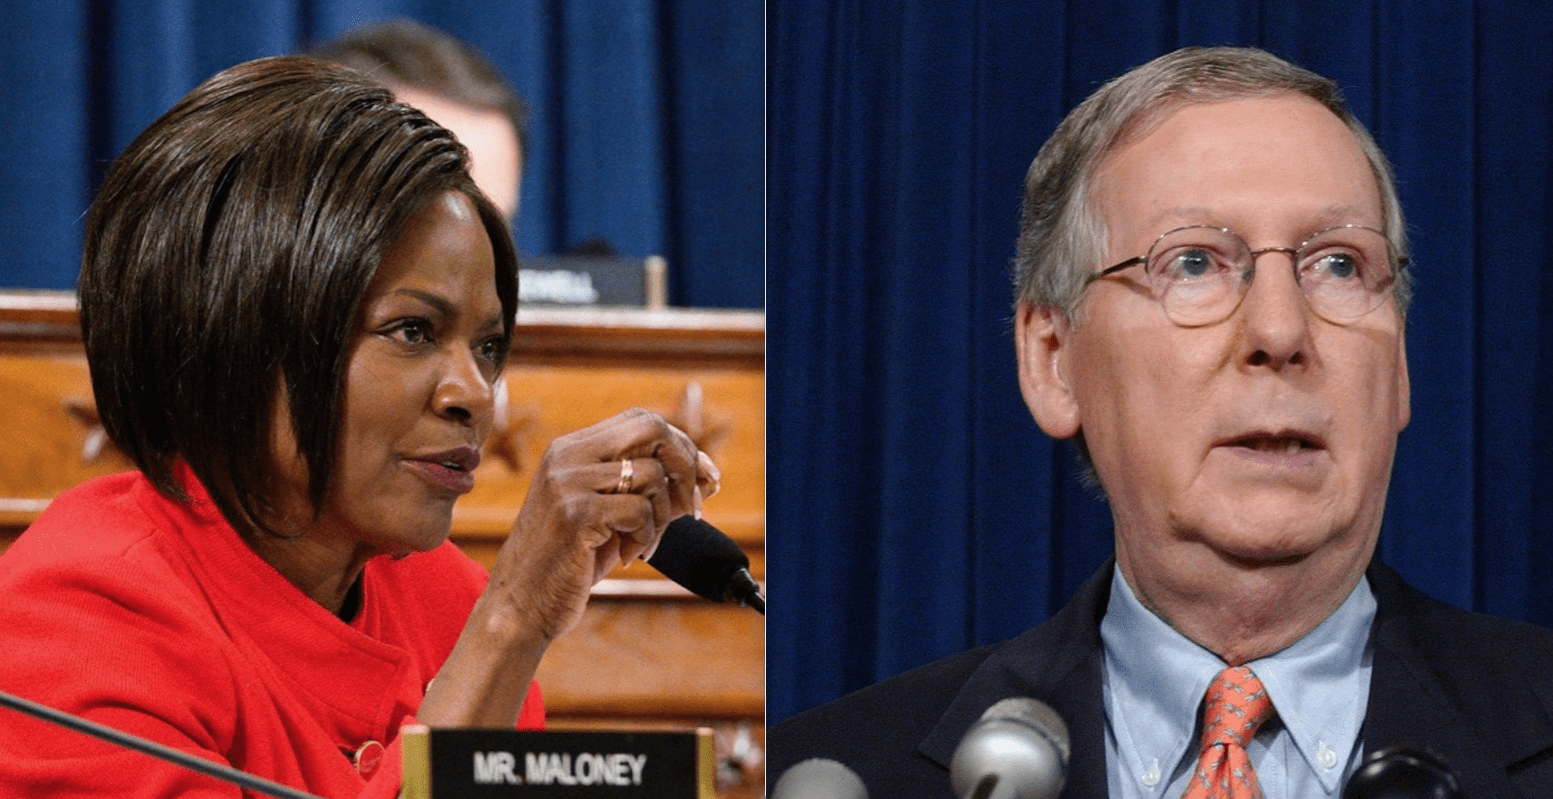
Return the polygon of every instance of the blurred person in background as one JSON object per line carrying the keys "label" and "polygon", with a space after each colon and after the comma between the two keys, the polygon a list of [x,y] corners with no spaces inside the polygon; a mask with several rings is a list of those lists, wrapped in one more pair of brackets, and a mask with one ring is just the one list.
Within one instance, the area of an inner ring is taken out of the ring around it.
{"label": "blurred person in background", "polygon": [[487,58],[474,47],[453,36],[414,20],[399,20],[354,28],[335,41],[315,49],[314,55],[354,68],[379,80],[391,90],[399,101],[419,110],[456,136],[470,150],[470,172],[476,184],[511,221],[518,214],[524,157],[528,147],[526,103]]}

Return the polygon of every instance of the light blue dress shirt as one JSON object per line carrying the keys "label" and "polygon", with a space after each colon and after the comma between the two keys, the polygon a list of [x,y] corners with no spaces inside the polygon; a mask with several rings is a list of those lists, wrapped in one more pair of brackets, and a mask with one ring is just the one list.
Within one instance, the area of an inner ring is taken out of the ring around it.
{"label": "light blue dress shirt", "polygon": [[[1211,681],[1227,666],[1217,656],[1186,638],[1140,603],[1117,567],[1101,629],[1109,795],[1114,799],[1175,799],[1183,793],[1198,760],[1202,732],[1201,703]],[[1367,581],[1361,579],[1353,592],[1331,616],[1293,645],[1271,656],[1247,663],[1265,686],[1276,711],[1247,748],[1266,799],[1304,799],[1339,796],[1348,775],[1355,770],[1364,754],[1360,732],[1366,708],[1372,661],[1368,638],[1377,606]]]}

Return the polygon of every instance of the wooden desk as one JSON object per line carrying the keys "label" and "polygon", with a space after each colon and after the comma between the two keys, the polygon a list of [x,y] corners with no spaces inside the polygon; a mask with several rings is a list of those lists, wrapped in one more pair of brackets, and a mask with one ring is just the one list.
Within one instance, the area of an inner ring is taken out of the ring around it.
{"label": "wooden desk", "polygon": [[[477,474],[476,489],[455,508],[452,539],[472,557],[490,565],[520,507],[535,465],[552,439],[635,405],[659,412],[684,429],[715,459],[723,475],[722,491],[705,506],[706,518],[736,539],[750,556],[755,577],[764,580],[764,442],[763,317],[757,312],[524,308],[505,378],[508,398]],[[539,673],[554,728],[660,728],[712,726],[727,764],[721,789],[727,796],[761,796],[763,786],[764,630],[762,618],[749,609],[704,602],[641,565],[617,571],[598,586],[580,628],[554,644]],[[91,477],[132,467],[104,436],[96,420],[73,296],[67,292],[0,292],[0,395],[6,402],[0,421],[0,549],[22,532],[58,493]]]}

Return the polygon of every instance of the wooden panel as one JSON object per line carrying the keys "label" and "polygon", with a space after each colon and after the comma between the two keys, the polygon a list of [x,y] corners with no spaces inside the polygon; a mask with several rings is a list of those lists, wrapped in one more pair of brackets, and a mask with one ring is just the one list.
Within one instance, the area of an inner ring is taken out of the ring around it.
{"label": "wooden panel", "polygon": [[541,680],[546,689],[547,706],[567,715],[675,716],[692,705],[703,718],[757,717],[763,713],[763,620],[755,611],[736,607],[737,613],[697,598],[654,597],[646,599],[620,594],[594,596],[579,628],[555,641],[540,670]]}
{"label": "wooden panel", "polygon": [[476,490],[461,500],[455,512],[455,527],[470,536],[504,536],[512,520],[510,510],[520,506],[533,472],[552,439],[638,405],[661,414],[685,429],[717,463],[723,477],[720,493],[705,504],[707,519],[752,546],[762,538],[764,497],[763,474],[764,441],[762,375],[732,368],[677,369],[651,366],[543,366],[519,362],[504,375],[508,386],[508,421],[497,434],[476,474]]}
{"label": "wooden panel", "polygon": [[[764,794],[764,619],[751,609],[712,605],[675,588],[645,595],[644,580],[605,580],[597,588],[579,627],[555,642],[539,670],[551,726],[558,729],[713,729],[718,757],[718,791],[720,796],[754,799]],[[691,716],[682,715],[688,705],[698,708]]]}
{"label": "wooden panel", "polygon": [[1,421],[6,457],[0,459],[0,509],[9,523],[30,523],[42,504],[60,492],[91,477],[133,468],[128,460],[106,441],[96,420],[86,362],[78,352],[36,352],[21,354],[0,350],[0,397],[7,398]]}
{"label": "wooden panel", "polygon": [[[633,406],[654,410],[684,428],[716,460],[723,475],[722,491],[704,505],[706,518],[729,534],[749,553],[756,579],[764,577],[764,455],[763,318],[754,312],[524,308],[507,374],[507,407],[476,474],[476,488],[455,509],[453,541],[488,566],[506,538],[539,459],[551,440]],[[559,728],[715,728],[722,767],[719,789],[724,795],[758,797],[763,790],[764,619],[747,608],[703,602],[642,564],[617,570],[598,586],[580,627],[553,644],[540,673],[553,725]],[[0,292],[0,395],[6,398],[0,434],[8,456],[0,460],[0,549],[26,528],[58,493],[93,476],[130,469],[128,460],[105,440],[96,421],[73,297],[61,292]]]}

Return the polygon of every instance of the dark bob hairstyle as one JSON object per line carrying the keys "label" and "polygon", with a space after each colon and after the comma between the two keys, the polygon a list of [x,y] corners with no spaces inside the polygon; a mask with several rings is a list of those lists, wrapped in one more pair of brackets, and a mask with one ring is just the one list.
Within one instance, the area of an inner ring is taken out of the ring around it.
{"label": "dark bob hairstyle", "polygon": [[347,351],[362,298],[387,250],[411,218],[449,190],[471,197],[491,241],[506,344],[510,345],[517,301],[517,261],[506,221],[467,176],[468,154],[452,135],[356,70],[304,57],[276,57],[240,64],[205,81],[142,133],[113,164],[89,213],[79,288],[82,330],[96,400],[106,432],[163,494],[187,501],[174,472],[182,460],[211,493],[224,516],[240,529],[265,529],[271,412],[283,396],[308,473],[310,499],[320,508],[334,474]]}

